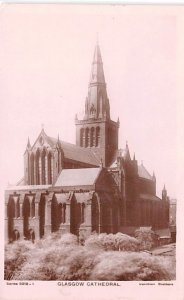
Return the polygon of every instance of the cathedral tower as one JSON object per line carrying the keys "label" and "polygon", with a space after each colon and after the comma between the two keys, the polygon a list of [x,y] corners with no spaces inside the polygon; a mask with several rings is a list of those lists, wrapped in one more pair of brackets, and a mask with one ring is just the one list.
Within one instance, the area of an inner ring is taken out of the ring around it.
{"label": "cathedral tower", "polygon": [[119,121],[115,122],[110,119],[110,109],[109,100],[107,94],[105,79],[102,60],[101,55],[99,44],[97,42],[95,49],[92,65],[90,80],[88,88],[88,95],[86,99],[85,106],[85,114],[83,120],[78,120],[77,117],[75,122],[76,126],[76,145],[82,147],[89,148],[103,161],[103,166],[107,167],[112,163],[117,150],[118,150],[118,135]]}

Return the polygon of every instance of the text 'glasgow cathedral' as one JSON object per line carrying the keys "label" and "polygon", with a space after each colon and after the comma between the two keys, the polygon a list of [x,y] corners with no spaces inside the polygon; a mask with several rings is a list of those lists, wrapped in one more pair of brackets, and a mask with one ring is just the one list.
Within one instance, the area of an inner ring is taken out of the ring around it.
{"label": "text 'glasgow cathedral'", "polygon": [[82,236],[86,236],[95,231],[99,233],[134,232],[136,228],[150,226],[153,230],[168,228],[169,218],[169,201],[165,187],[162,192],[162,200],[156,196],[156,180],[155,175],[151,176],[142,164],[138,166],[137,159],[130,157],[128,145],[123,150],[118,148],[118,139],[119,121],[111,121],[109,100],[107,94],[102,61],[99,45],[96,44],[85,107],[85,114],[82,120],[75,119],[76,131],[76,145],[62,141],[58,138],[48,137],[43,128],[32,147],[28,141],[24,157],[24,177],[16,186],[8,188],[5,193],[5,233],[6,241],[12,241],[18,239],[38,239],[46,236],[53,232],[59,231],[63,234],[67,232]]}

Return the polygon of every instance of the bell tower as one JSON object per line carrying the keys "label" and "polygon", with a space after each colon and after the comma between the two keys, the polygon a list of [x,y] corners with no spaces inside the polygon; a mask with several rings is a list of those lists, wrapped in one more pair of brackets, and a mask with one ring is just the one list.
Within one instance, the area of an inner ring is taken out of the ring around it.
{"label": "bell tower", "polygon": [[110,109],[109,100],[107,94],[103,65],[100,48],[98,42],[97,42],[94,53],[89,84],[88,89],[88,94],[86,98],[85,107],[85,114],[83,120],[78,120],[77,116],[75,121],[76,129],[76,144],[81,147],[90,148],[99,158],[102,162],[104,167],[108,167],[112,162],[115,154],[118,149],[118,139],[119,119],[116,123],[110,119]]}

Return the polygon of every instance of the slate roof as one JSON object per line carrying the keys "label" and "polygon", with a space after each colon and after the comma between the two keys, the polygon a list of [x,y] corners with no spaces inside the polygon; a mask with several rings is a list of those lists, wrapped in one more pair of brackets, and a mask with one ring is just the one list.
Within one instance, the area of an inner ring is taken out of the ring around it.
{"label": "slate roof", "polygon": [[[70,143],[63,141],[60,140],[61,146],[64,153],[65,158],[73,160],[96,166],[99,166],[100,162],[100,157],[98,154],[98,152],[94,152],[91,148],[87,148],[79,147],[71,143]],[[47,137],[50,142],[51,146],[53,146],[57,143],[57,139],[51,137]]]}
{"label": "slate roof", "polygon": [[141,164],[142,165],[138,165],[138,173],[139,177],[147,179],[152,180],[152,177],[143,165]]}
{"label": "slate roof", "polygon": [[54,186],[66,186],[64,187],[71,186],[76,186],[93,185],[98,177],[101,171],[101,168],[85,168],[81,169],[63,169],[60,174]]}
{"label": "slate roof", "polygon": [[153,195],[147,194],[140,194],[140,199],[147,200],[155,200],[159,201],[161,199],[158,197]]}

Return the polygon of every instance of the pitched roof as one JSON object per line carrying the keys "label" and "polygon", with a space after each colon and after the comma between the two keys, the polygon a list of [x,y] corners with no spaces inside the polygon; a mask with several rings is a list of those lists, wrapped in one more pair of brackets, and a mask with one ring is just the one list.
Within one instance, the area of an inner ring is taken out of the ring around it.
{"label": "pitched roof", "polygon": [[160,199],[160,201],[162,200],[158,197],[154,195],[148,194],[140,194],[140,198],[144,200],[154,200],[159,201]]}
{"label": "pitched roof", "polygon": [[82,169],[63,169],[60,174],[54,186],[76,186],[93,185],[98,177],[101,171],[101,168],[84,168]]}
{"label": "pitched roof", "polygon": [[138,166],[138,173],[139,177],[147,179],[152,180],[152,177],[143,165],[144,164],[142,164]]}
{"label": "pitched roof", "polygon": [[[91,149],[89,148],[85,148],[74,145],[74,144],[63,141],[60,140],[62,150],[63,150],[65,158],[73,160],[78,161],[92,165],[97,166],[99,166],[100,162],[100,156]],[[56,138],[48,137],[48,139],[50,142],[51,146],[54,146],[57,142],[58,141]]]}

